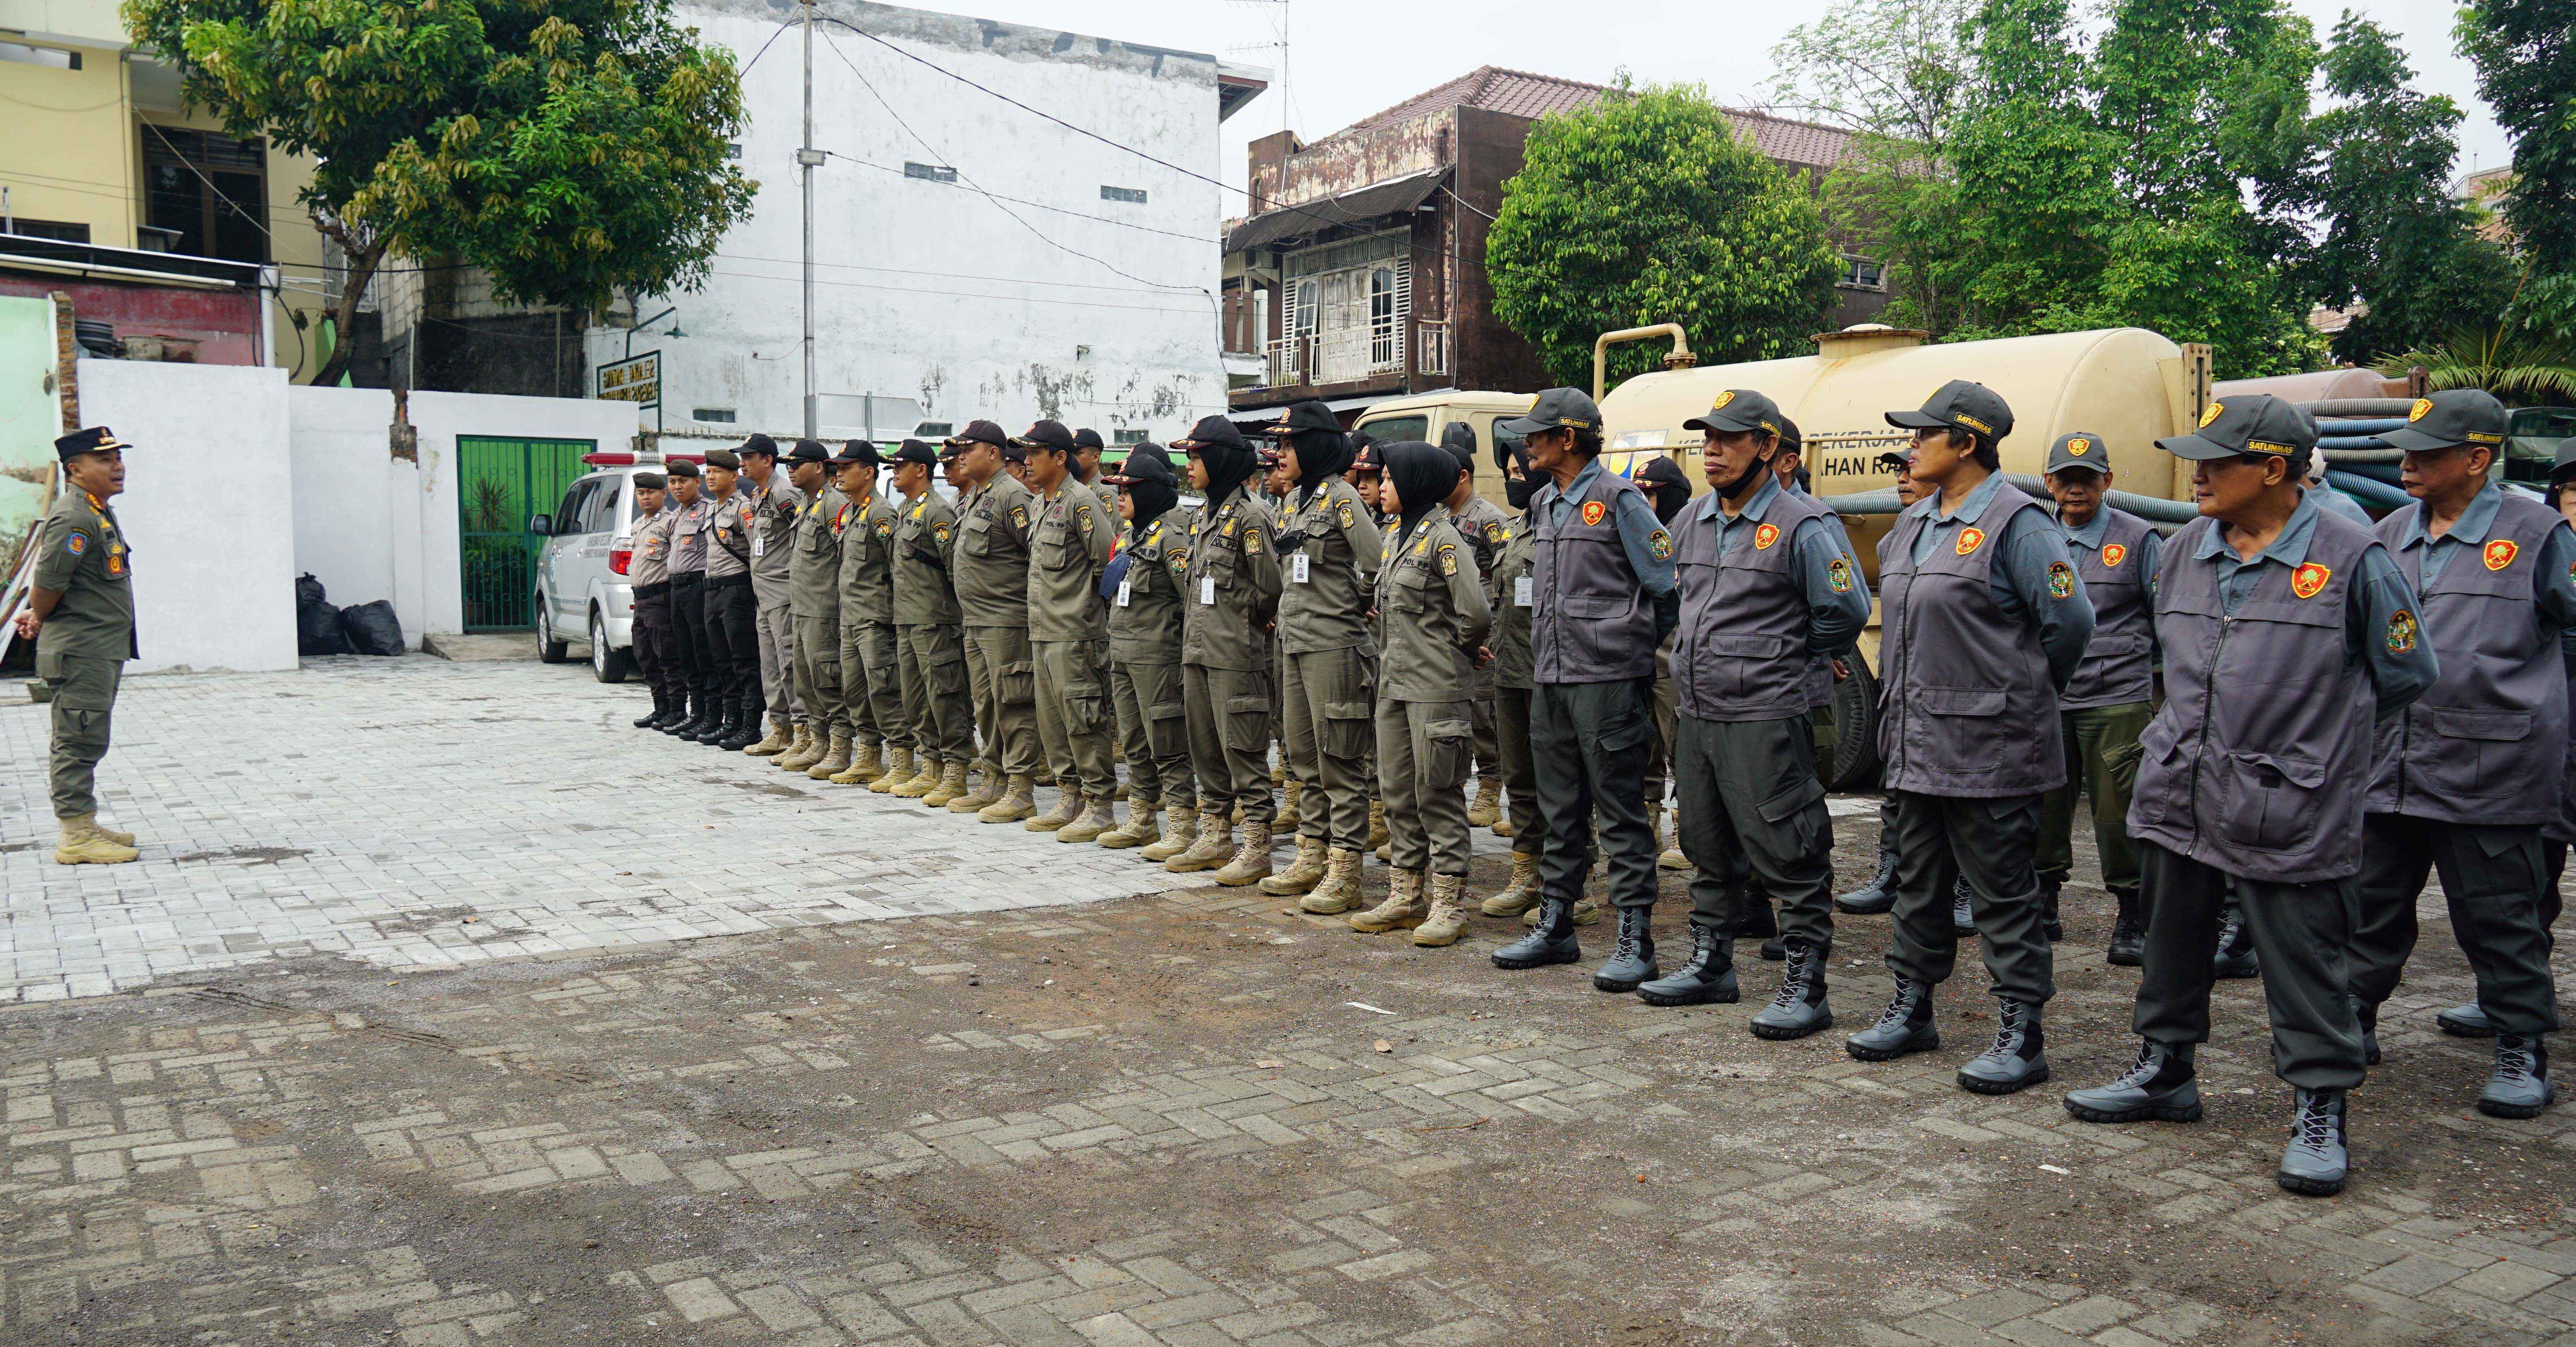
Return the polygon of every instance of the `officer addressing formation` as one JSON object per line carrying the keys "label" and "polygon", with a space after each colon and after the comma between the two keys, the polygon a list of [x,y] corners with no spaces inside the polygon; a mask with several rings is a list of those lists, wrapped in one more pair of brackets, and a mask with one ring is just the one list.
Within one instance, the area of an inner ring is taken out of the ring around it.
{"label": "officer addressing formation", "polygon": [[[2109,503],[2116,472],[2102,434],[2078,430],[2049,445],[2046,506],[1998,475],[2013,411],[1983,385],[1956,380],[1887,419],[1912,441],[1888,456],[1903,507],[1879,548],[1881,848],[1877,877],[1837,899],[1819,749],[1874,599],[1840,517],[1806,490],[1798,429],[1762,390],[1726,390],[1696,419],[1706,496],[1660,456],[1627,475],[1604,466],[1601,411],[1578,389],[1548,389],[1491,435],[1453,424],[1439,445],[1351,437],[1321,402],[1292,407],[1262,451],[1222,415],[1102,471],[1100,435],[1044,419],[1016,437],[980,419],[942,445],[749,441],[635,475],[635,653],[654,706],[636,725],[765,757],[810,777],[1136,855],[1430,949],[1457,943],[1479,916],[1522,925],[1490,957],[1504,971],[1577,962],[1596,864],[1618,924],[1593,986],[1664,1007],[1740,1001],[1732,941],[1758,935],[1784,970],[1750,1032],[1785,1041],[1828,1029],[1835,913],[1890,916],[1892,997],[1843,1047],[1865,1063],[1941,1049],[1932,993],[1975,937],[1997,1002],[1994,1039],[1956,1069],[1962,1089],[2006,1095],[2050,1079],[2044,1024],[2081,796],[2116,910],[2106,961],[2139,967],[2133,1064],[2063,1103],[2088,1123],[2199,1119],[2194,1060],[2217,977],[2263,975],[2278,1073],[2295,1094],[2279,1185],[2328,1195],[2347,1180],[2347,1099],[2379,1057],[2377,1021],[2416,943],[2416,899],[2437,874],[2478,996],[2436,1017],[2446,1033],[2496,1040],[2480,1111],[2530,1119],[2555,1102],[2544,1036],[2557,1029],[2551,929],[2576,808],[2569,700],[2576,641],[2576,446],[2562,451],[2547,505],[2495,483],[2506,409],[2482,391],[2436,393],[2392,433],[2411,503],[2374,524],[2320,485],[2314,420],[2277,397],[2227,397],[2160,449],[2189,462],[2200,517],[2170,535]],[[109,503],[124,487],[123,443],[99,427],[57,440],[66,484],[38,531],[32,602],[17,623],[52,694],[51,784],[62,864],[134,861],[133,837],[98,826],[94,789],[123,661],[136,655],[129,547]],[[1665,779],[1676,802],[1665,866],[1688,871],[1690,953],[1667,967],[1652,934]],[[1480,900],[1468,892],[1471,827],[1510,838],[1509,881]],[[1273,872],[1274,740],[1296,828],[1294,858]],[[1480,458],[1501,469],[1509,513],[1474,489]],[[1388,863],[1382,890],[1362,876],[1372,848]]]}

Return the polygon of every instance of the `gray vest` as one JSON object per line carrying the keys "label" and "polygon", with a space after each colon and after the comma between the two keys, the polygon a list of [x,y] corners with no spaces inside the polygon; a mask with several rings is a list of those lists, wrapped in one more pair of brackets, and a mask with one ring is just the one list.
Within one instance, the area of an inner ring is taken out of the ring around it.
{"label": "gray vest", "polygon": [[1758,526],[1734,530],[1732,544],[1720,554],[1721,519],[1704,518],[1696,502],[1685,510],[1675,546],[1681,590],[1681,610],[1671,665],[1679,712],[1700,720],[1747,721],[1784,719],[1805,714],[1811,704],[1808,680],[1814,666],[1805,649],[1811,614],[1795,563],[1793,541],[1799,525],[1826,512],[1812,499],[1783,492],[1773,498]]}
{"label": "gray vest", "polygon": [[2075,566],[2095,609],[2096,624],[2082,660],[2059,699],[2061,709],[2078,709],[2146,702],[2152,698],[2153,604],[2143,579],[2143,553],[2162,544],[2146,520],[2108,506],[2101,550],[2073,547]]}
{"label": "gray vest", "polygon": [[[2319,513],[2303,568],[2265,565],[2254,590],[2231,614],[2224,611],[2217,581],[2218,558],[2195,559],[2194,550],[2219,521],[2205,516],[2186,525],[2168,542],[2158,580],[2157,618],[2167,699],[2141,737],[2142,758],[2128,818],[2131,835],[2237,876],[2282,883],[2312,883],[2353,876],[2360,869],[2362,800],[2368,782],[2376,698],[2365,666],[2346,654],[2347,592],[2373,535],[2338,516]],[[2309,597],[2299,597],[2293,578],[2312,566],[2328,573]]]}
{"label": "gray vest", "polygon": [[2536,618],[2534,570],[2544,541],[2562,519],[2545,505],[2506,492],[2484,545],[2473,555],[2454,555],[2429,585],[2418,581],[2425,548],[2398,552],[2406,531],[2423,507],[2413,502],[2379,521],[2375,534],[2396,558],[2419,594],[2421,639],[2433,641],[2440,677],[2420,698],[2380,727],[2367,810],[2456,823],[2527,825],[2552,823],[2559,813],[2569,717],[2564,663],[2557,633],[2542,634]]}
{"label": "gray vest", "polygon": [[2030,497],[2005,484],[1985,507],[1976,525],[1935,548],[1918,567],[1911,558],[1915,539],[1928,523],[1909,512],[1901,516],[1881,547],[1883,690],[1879,737],[1887,788],[1947,797],[2000,798],[2042,793],[2065,784],[2058,701],[2035,624],[2009,619],[1993,597],[1991,568],[2008,523],[2021,511],[2041,509]]}
{"label": "gray vest", "polygon": [[1533,499],[1530,517],[1535,523],[1531,639],[1535,682],[1564,684],[1610,682],[1654,677],[1655,608],[1628,560],[1618,525],[1620,496],[1641,494],[1629,479],[1604,470],[1593,479],[1560,526],[1549,523],[1559,491],[1553,481],[1543,485]]}

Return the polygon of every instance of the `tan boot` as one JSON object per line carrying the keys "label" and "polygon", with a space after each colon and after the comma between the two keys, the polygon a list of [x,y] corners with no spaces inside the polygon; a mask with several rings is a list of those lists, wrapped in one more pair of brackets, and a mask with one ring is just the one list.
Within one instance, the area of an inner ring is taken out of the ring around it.
{"label": "tan boot", "polygon": [[96,823],[94,815],[90,827],[98,836],[103,837],[118,845],[131,848],[136,845],[135,834],[105,827]]}
{"label": "tan boot", "polygon": [[1220,812],[1201,812],[1193,839],[1188,848],[1164,861],[1166,870],[1175,873],[1187,873],[1215,869],[1227,864],[1235,853],[1232,830],[1227,814]]}
{"label": "tan boot", "polygon": [[1383,802],[1377,798],[1372,798],[1369,805],[1368,822],[1369,833],[1364,848],[1379,849],[1381,860],[1385,859],[1384,849],[1388,846],[1390,835],[1386,826]]}
{"label": "tan boot", "polygon": [[[869,741],[856,746],[850,770],[861,775],[862,780],[873,783],[889,770],[886,759],[880,756],[883,749],[882,741]],[[909,756],[908,750],[885,750],[887,752],[900,751]]]}
{"label": "tan boot", "polygon": [[998,802],[1002,798],[1003,780],[999,771],[985,771],[972,791],[954,796],[945,805],[949,811],[964,814],[978,814],[981,810]]}
{"label": "tan boot", "polygon": [[1506,888],[1487,897],[1480,905],[1480,911],[1486,916],[1500,918],[1520,916],[1535,906],[1540,899],[1537,854],[1517,851],[1511,855],[1512,867],[1510,882]]}
{"label": "tan boot", "polygon": [[855,771],[854,746],[848,735],[831,735],[829,751],[819,759],[806,767],[805,774],[814,780],[829,780],[841,774]]}
{"label": "tan boot", "polygon": [[1484,775],[1479,779],[1477,791],[1467,811],[1467,822],[1474,827],[1490,827],[1500,818],[1501,790],[1499,778]]}
{"label": "tan boot", "polygon": [[1507,810],[1501,812],[1496,821],[1491,825],[1490,830],[1496,837],[1509,838],[1514,836],[1516,830]]}
{"label": "tan boot", "polygon": [[[908,746],[888,750],[886,759],[877,775],[861,778],[856,775],[864,762],[854,758],[851,769],[831,779],[836,783],[859,784],[863,781],[873,793],[888,794],[912,779],[926,763],[917,765]],[[935,766],[930,773],[935,783],[936,773]]]}
{"label": "tan boot", "polygon": [[1296,853],[1287,870],[1262,881],[1260,887],[1262,892],[1276,896],[1292,896],[1309,892],[1323,879],[1326,848],[1323,838],[1300,834]]}
{"label": "tan boot", "polygon": [[[1679,870],[1691,868],[1691,864],[1679,846],[1677,813],[1657,806],[1655,821],[1659,843],[1669,841],[1659,852],[1658,865],[1660,869]],[[1673,829],[1668,835],[1664,825],[1668,819],[1673,825]]]}
{"label": "tan boot", "polygon": [[[925,806],[943,809],[958,796],[966,792],[966,766],[962,761],[930,759],[923,759],[921,772],[910,781],[899,784],[888,793],[904,798],[918,798]],[[870,789],[884,783],[883,778]]]}
{"label": "tan boot", "polygon": [[1083,811],[1086,799],[1081,791],[1069,787],[1059,791],[1057,800],[1047,811],[1027,820],[1023,825],[1025,830],[1036,832],[1053,832],[1072,823]]}
{"label": "tan boot", "polygon": [[794,742],[794,729],[784,716],[771,716],[769,722],[768,734],[763,738],[742,750],[749,756],[771,756],[781,752],[792,746]]}
{"label": "tan boot", "polygon": [[1161,838],[1144,846],[1140,852],[1140,859],[1150,862],[1165,863],[1191,850],[1195,844],[1201,817],[1194,809],[1174,808]]}
{"label": "tan boot", "polygon": [[1428,914],[1424,893],[1424,874],[1418,871],[1394,870],[1389,874],[1389,896],[1377,906],[1348,918],[1348,924],[1356,933],[1377,933],[1419,925]]}
{"label": "tan boot", "polygon": [[[1570,919],[1574,925],[1586,925],[1598,922],[1602,915],[1597,903],[1590,897],[1578,898],[1571,910]],[[1540,905],[1534,904],[1522,915],[1522,924],[1527,927],[1536,927],[1541,909]]]}
{"label": "tan boot", "polygon": [[1301,817],[1300,812],[1303,790],[1303,782],[1292,777],[1286,781],[1283,790],[1283,804],[1274,819],[1274,827],[1284,830],[1297,827]]}
{"label": "tan boot", "polygon": [[1232,887],[1249,885],[1272,874],[1272,828],[1268,822],[1255,822],[1244,825],[1244,840],[1231,859],[1215,876],[1219,884]]}
{"label": "tan boot", "polygon": [[1033,781],[1028,775],[1014,775],[1009,778],[1005,791],[996,802],[978,811],[977,818],[986,823],[1008,823],[1026,820],[1036,813]]}
{"label": "tan boot", "polygon": [[1056,830],[1056,837],[1059,842],[1069,844],[1093,842],[1117,826],[1113,808],[1105,796],[1089,796],[1081,813],[1071,822]]}
{"label": "tan boot", "polygon": [[784,771],[803,771],[821,758],[826,748],[810,726],[801,723],[794,726],[792,739],[789,746],[773,757],[773,764]]}
{"label": "tan boot", "polygon": [[1096,838],[1097,844],[1108,849],[1128,849],[1148,845],[1160,840],[1157,808],[1152,802],[1132,801],[1127,820]]}
{"label": "tan boot", "polygon": [[1360,853],[1353,849],[1332,847],[1327,853],[1325,873],[1320,883],[1301,900],[1300,910],[1313,915],[1332,915],[1347,912],[1364,902],[1360,881]]}
{"label": "tan boot", "polygon": [[58,865],[133,863],[139,854],[135,848],[115,842],[95,826],[95,814],[59,819],[60,839],[53,857]]}
{"label": "tan boot", "polygon": [[1429,911],[1427,917],[1415,930],[1411,938],[1417,947],[1441,947],[1456,943],[1466,931],[1467,921],[1463,892],[1464,876],[1436,875],[1429,882]]}

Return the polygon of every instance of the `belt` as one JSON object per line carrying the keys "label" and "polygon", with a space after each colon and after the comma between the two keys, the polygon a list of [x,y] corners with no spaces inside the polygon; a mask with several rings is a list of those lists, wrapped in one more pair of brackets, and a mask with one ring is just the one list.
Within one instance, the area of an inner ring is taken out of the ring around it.
{"label": "belt", "polygon": [[636,587],[633,592],[633,599],[639,602],[661,597],[669,591],[675,582],[666,580]]}
{"label": "belt", "polygon": [[703,571],[687,571],[674,574],[669,584],[678,588],[687,588],[696,587],[703,583],[705,576]]}
{"label": "belt", "polygon": [[710,589],[721,588],[749,588],[752,580],[747,572],[722,576],[708,576],[706,583]]}

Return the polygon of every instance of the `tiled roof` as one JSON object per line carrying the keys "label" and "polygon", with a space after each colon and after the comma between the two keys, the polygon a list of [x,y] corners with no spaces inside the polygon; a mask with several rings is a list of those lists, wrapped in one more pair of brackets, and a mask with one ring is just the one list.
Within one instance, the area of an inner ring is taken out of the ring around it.
{"label": "tiled roof", "polygon": [[[1465,105],[1529,119],[1587,106],[1609,91],[1605,86],[1486,65],[1351,125],[1335,135],[1374,130]],[[1807,167],[1829,167],[1840,157],[1851,136],[1837,129],[1749,110],[1727,109],[1728,115],[1765,156],[1780,162]]]}

